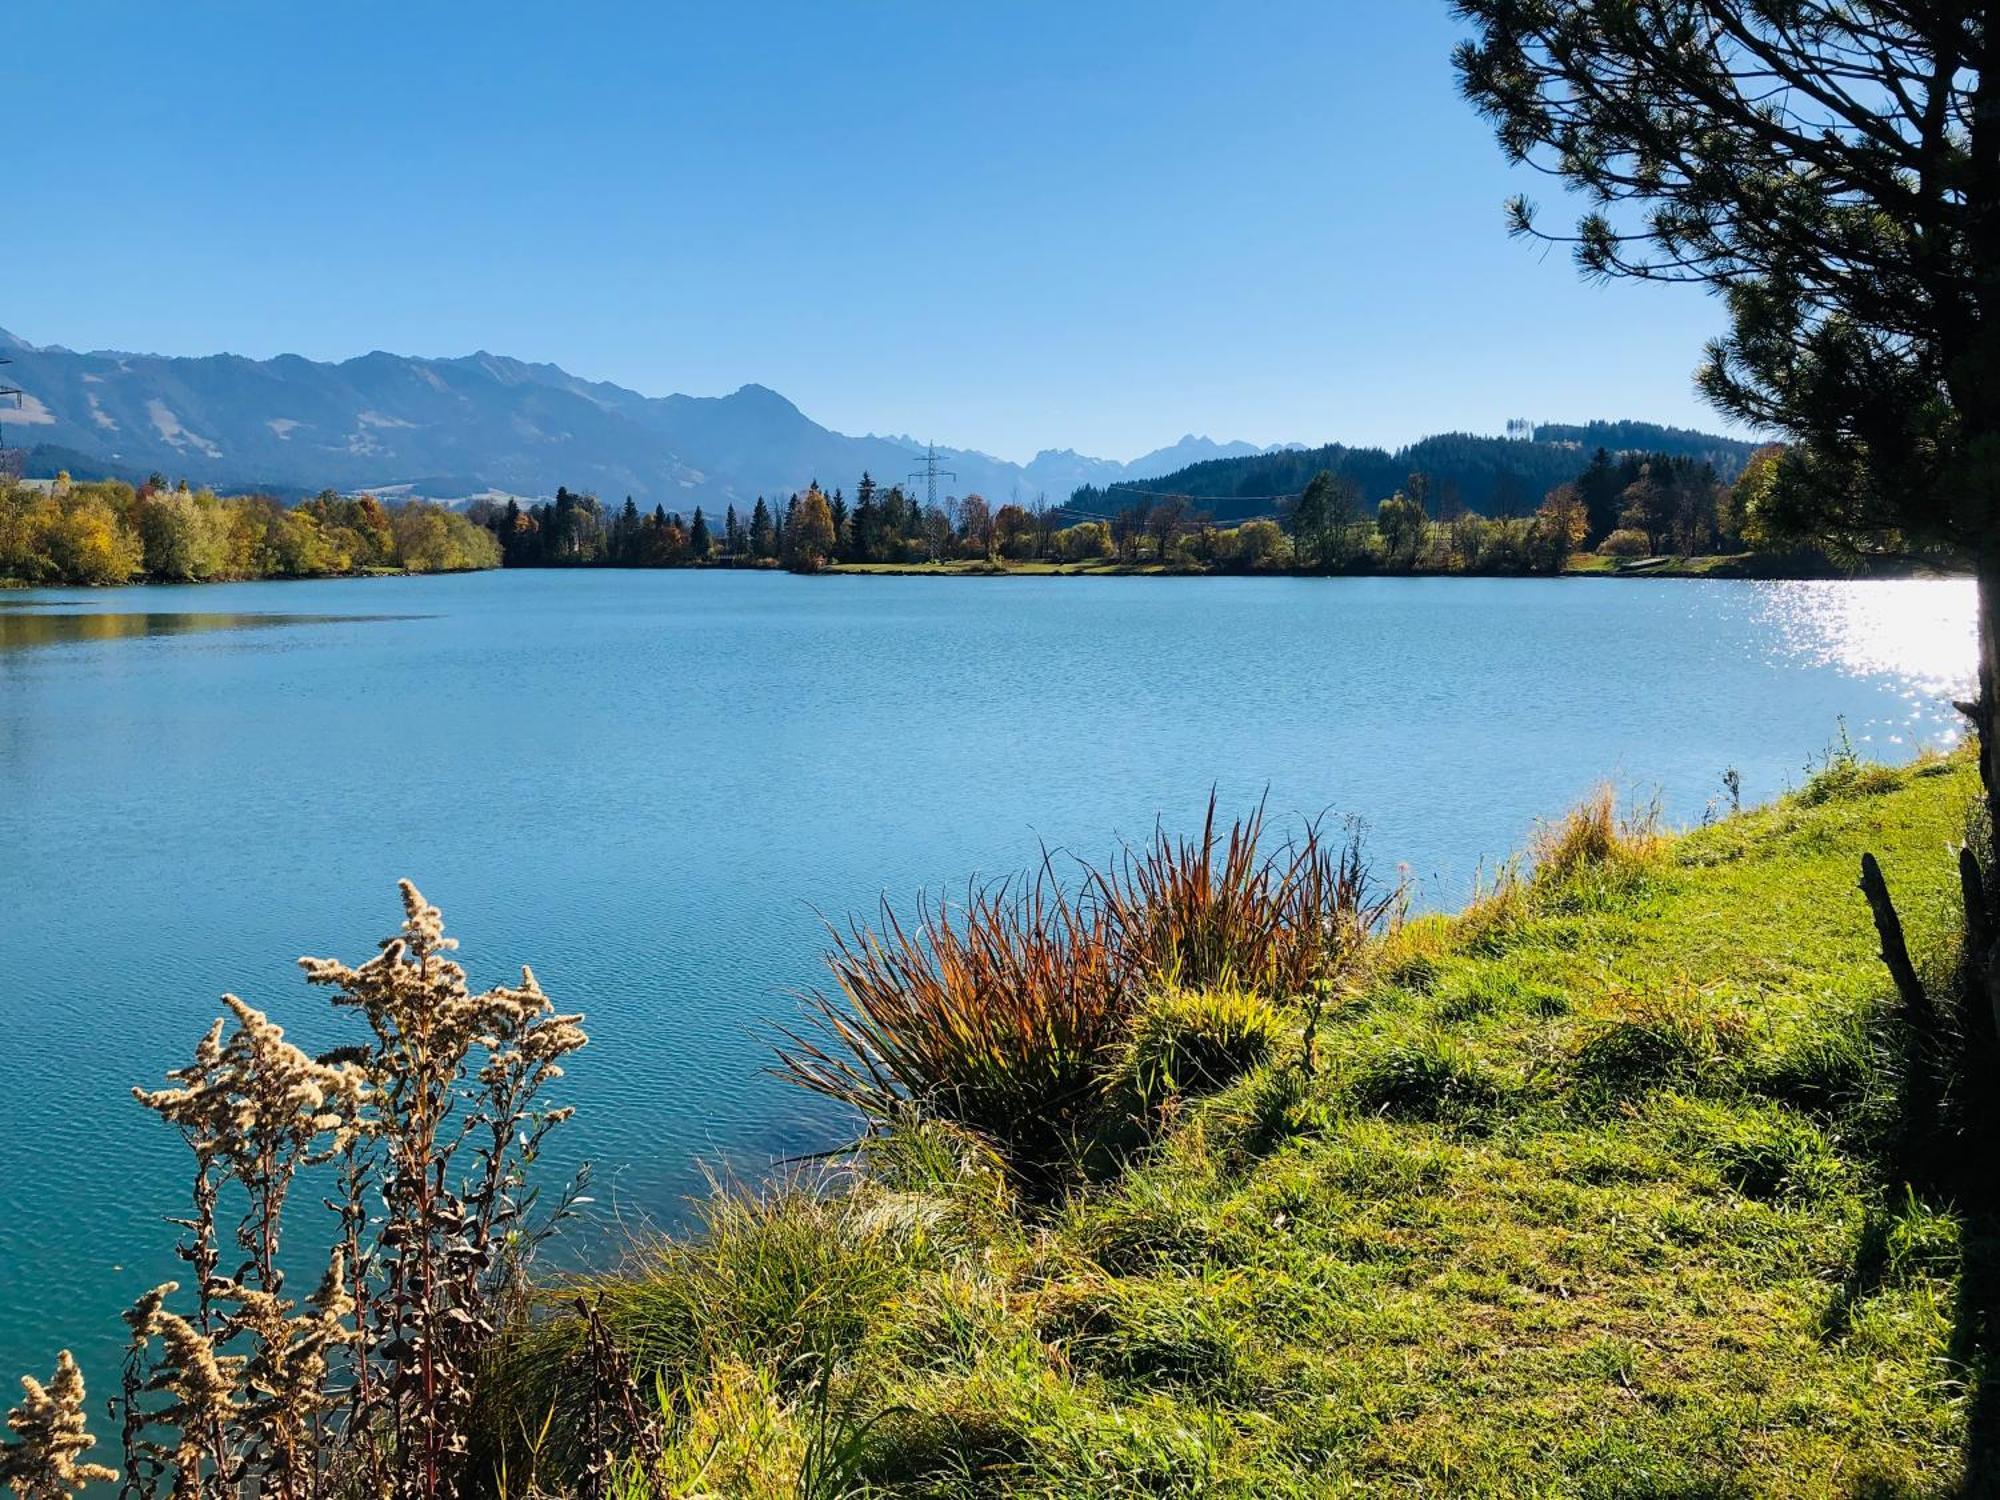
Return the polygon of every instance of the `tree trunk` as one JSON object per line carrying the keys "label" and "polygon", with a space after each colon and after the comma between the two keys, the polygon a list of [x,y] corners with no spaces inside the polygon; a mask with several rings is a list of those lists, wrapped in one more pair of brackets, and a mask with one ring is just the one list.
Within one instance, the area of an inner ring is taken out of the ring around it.
{"label": "tree trunk", "polygon": [[2000,734],[1995,734],[1996,710],[2000,703],[2000,565],[2000,536],[1989,531],[1979,551],[1977,622],[1979,653],[1979,684],[1971,716],[1978,739],[1979,764],[1988,819],[1984,850],[1980,851],[1985,867],[1983,880],[1976,869],[1967,872],[1963,882],[1966,900],[1967,971],[1977,989],[1967,998],[1975,1008],[1984,1000],[1984,1015],[1991,1018],[1995,1035],[2000,1037],[2000,911],[1996,911],[1996,897],[2000,895]]}
{"label": "tree trunk", "polygon": [[1953,361],[1948,374],[1960,409],[1967,464],[1958,517],[1961,535],[1974,551],[1977,580],[1978,688],[1970,716],[1979,739],[1979,764],[1988,819],[1983,878],[1961,862],[1966,898],[1967,973],[1974,992],[1965,997],[1970,1014],[1992,1022],[1991,1037],[2000,1042],[2000,874],[2000,734],[1995,733],[2000,711],[2000,78],[1995,77],[1997,37],[1981,5],[1968,14],[1966,62],[1975,72],[1969,121],[1970,177],[1966,186],[1965,219],[1973,278],[1968,357]]}

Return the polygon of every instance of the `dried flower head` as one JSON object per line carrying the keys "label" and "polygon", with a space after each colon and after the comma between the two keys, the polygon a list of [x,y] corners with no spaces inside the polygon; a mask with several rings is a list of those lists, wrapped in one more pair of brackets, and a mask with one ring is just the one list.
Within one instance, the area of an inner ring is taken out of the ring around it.
{"label": "dried flower head", "polygon": [[68,1500],[74,1491],[89,1483],[116,1481],[118,1473],[101,1465],[82,1461],[82,1457],[96,1442],[87,1429],[84,1414],[86,1396],[84,1380],[69,1350],[60,1352],[56,1370],[48,1387],[31,1377],[22,1377],[23,1399],[7,1416],[6,1423],[17,1439],[0,1447],[0,1481],[24,1500]]}

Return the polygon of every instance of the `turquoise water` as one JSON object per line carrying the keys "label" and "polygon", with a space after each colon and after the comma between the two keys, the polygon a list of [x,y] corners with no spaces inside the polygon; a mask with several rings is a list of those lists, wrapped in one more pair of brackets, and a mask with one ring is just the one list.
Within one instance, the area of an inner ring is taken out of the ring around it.
{"label": "turquoise water", "polygon": [[393,881],[409,875],[441,906],[479,983],[529,961],[559,1006],[587,1011],[592,1042],[566,1079],[568,1153],[596,1163],[598,1208],[619,1227],[674,1218],[703,1158],[751,1168],[830,1143],[837,1124],[763,1073],[772,1025],[816,976],[819,918],[1023,868],[1044,844],[1099,857],[1165,819],[1186,828],[1214,784],[1226,808],[1364,814],[1379,868],[1405,866],[1432,902],[1454,902],[1477,870],[1606,775],[1694,821],[1735,766],[1752,800],[1779,793],[1844,720],[1860,748],[1893,760],[1956,733],[1943,695],[1970,670],[1972,593],[1967,585],[1447,580],[867,579],[674,572],[500,575],[0,595],[0,1003],[7,1019],[0,1107],[0,1378],[49,1367],[59,1345],[76,1347],[99,1395],[115,1362],[118,1308],[173,1268],[160,1222],[185,1192],[185,1154],[127,1092],[184,1060],[226,988],[269,1010],[309,1047],[341,1039],[291,961],[302,952],[364,958],[399,919]]}

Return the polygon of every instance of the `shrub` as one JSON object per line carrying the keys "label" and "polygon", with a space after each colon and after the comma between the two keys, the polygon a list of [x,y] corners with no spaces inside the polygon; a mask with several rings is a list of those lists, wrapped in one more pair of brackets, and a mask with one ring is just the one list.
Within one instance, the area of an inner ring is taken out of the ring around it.
{"label": "shrub", "polygon": [[1103,909],[1066,897],[1046,871],[1023,892],[1000,886],[971,888],[960,910],[919,908],[919,926],[909,931],[885,904],[880,932],[856,924],[833,932],[828,962],[837,988],[807,995],[808,1023],[779,1049],[779,1076],[849,1105],[881,1129],[914,1115],[962,1124],[995,1141],[1014,1169],[1033,1178],[1066,1160],[1079,1127],[1101,1101],[1106,1063],[1122,1036],[1132,993],[1121,981]]}
{"label": "shrub", "polygon": [[1161,828],[1146,848],[1127,851],[1120,864],[1091,875],[1091,883],[1107,915],[1120,968],[1136,978],[1199,988],[1242,985],[1280,995],[1302,994],[1314,980],[1332,976],[1347,967],[1366,936],[1377,928],[1399,902],[1400,891],[1376,892],[1361,852],[1358,828],[1350,824],[1336,840],[1315,820],[1275,852],[1262,853],[1264,808],[1231,825],[1225,838],[1218,833],[1216,797],[1211,794],[1199,839],[1174,840]]}
{"label": "shrub", "polygon": [[1580,1082],[1619,1097],[1660,1083],[1692,1083],[1738,1056],[1743,1044],[1741,1023],[1732,1017],[1699,1013],[1656,997],[1628,1004],[1621,1014],[1588,1025],[1570,1057],[1573,1074]]}
{"label": "shrub", "polygon": [[1899,775],[1888,767],[1863,761],[1854,748],[1843,720],[1839,726],[1837,737],[1820,758],[1807,761],[1807,781],[1797,795],[1799,802],[1807,806],[1818,806],[1830,801],[1883,794],[1895,790],[1900,783]]}
{"label": "shrub", "polygon": [[1708,1163],[1731,1189],[1748,1197],[1767,1200],[1811,1200],[1824,1195],[1841,1181],[1842,1169],[1823,1135],[1802,1119],[1782,1109],[1766,1107],[1733,1108],[1676,1099],[1667,1110],[1668,1134],[1679,1154]]}
{"label": "shrub", "polygon": [[1251,1086],[1242,1144],[1253,1155],[1264,1156],[1289,1140],[1319,1132],[1329,1124],[1329,1113],[1313,1078],[1298,1068],[1282,1067],[1264,1071]]}
{"label": "shrub", "polygon": [[1066,1352],[1075,1363],[1113,1378],[1148,1385],[1178,1386],[1215,1397],[1244,1394],[1249,1339],[1240,1310],[1228,1308],[1195,1281],[1134,1279],[1086,1283],[1052,1294],[1041,1316],[1041,1336]]}
{"label": "shrub", "polygon": [[1759,1059],[1749,1082],[1763,1095],[1798,1109],[1825,1114],[1857,1115],[1869,1104],[1871,1090],[1877,1086],[1879,1064],[1869,1026],[1864,1020],[1841,1025],[1831,1020],[1825,1026],[1791,1037]]}
{"label": "shrub", "polygon": [[1141,1105],[1156,1106],[1173,1094],[1207,1091],[1222,1087],[1264,1061],[1271,1054],[1281,1028],[1279,1016],[1263,998],[1236,988],[1191,991],[1172,986],[1151,996],[1137,1014],[1123,1069],[1129,1087]]}
{"label": "shrub", "polygon": [[1600,555],[1611,557],[1628,558],[1645,557],[1652,553],[1651,541],[1644,532],[1634,529],[1617,529],[1606,536],[1597,549]]}
{"label": "shrub", "polygon": [[1135,1174],[1127,1177],[1116,1193],[1099,1198],[1083,1198],[1071,1204],[1065,1235],[1101,1269],[1115,1276],[1156,1274],[1167,1268],[1189,1276],[1212,1268],[1237,1265],[1256,1252],[1258,1229],[1246,1233],[1219,1220],[1198,1196],[1187,1191],[1185,1183],[1170,1174]]}
{"label": "shrub", "polygon": [[543,1481],[569,1477],[590,1460],[592,1444],[582,1440],[592,1408],[604,1399],[605,1376],[590,1347],[593,1326],[602,1327],[626,1368],[620,1373],[639,1390],[685,1391],[732,1369],[769,1371],[788,1397],[809,1387],[856,1346],[882,1303],[906,1285],[911,1268],[926,1258],[925,1237],[907,1218],[878,1212],[867,1194],[824,1194],[794,1183],[751,1195],[719,1189],[703,1205],[697,1233],[644,1246],[620,1271],[559,1287],[548,1300],[563,1313],[521,1329],[489,1369],[482,1391],[487,1462],[519,1465],[518,1433],[506,1425],[529,1413],[549,1423],[533,1455]]}

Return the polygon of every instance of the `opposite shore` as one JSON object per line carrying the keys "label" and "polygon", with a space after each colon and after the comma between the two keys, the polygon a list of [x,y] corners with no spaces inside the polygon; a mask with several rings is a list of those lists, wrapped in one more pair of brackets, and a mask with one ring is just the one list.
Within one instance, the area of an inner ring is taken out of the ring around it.
{"label": "opposite shore", "polygon": [[111,482],[0,485],[0,587],[77,587],[516,569],[738,569],[884,576],[1634,577],[1768,579],[1948,576],[1952,559],[1873,555],[1844,561],[1766,533],[1759,521],[1758,464],[1727,489],[1706,471],[1639,463],[1616,511],[1597,504],[1577,485],[1554,490],[1532,516],[1430,518],[1420,474],[1369,517],[1323,472],[1281,521],[1257,517],[1224,527],[1175,504],[1132,509],[1109,522],[1008,505],[991,512],[976,496],[940,509],[863,481],[854,505],[813,485],[778,509],[759,499],[747,520],[731,505],[715,526],[699,506],[690,520],[657,506],[648,515],[627,498],[621,509],[561,489],[552,503],[477,503],[464,511],[419,499],[391,504],[328,492],[293,507],[265,497]]}

